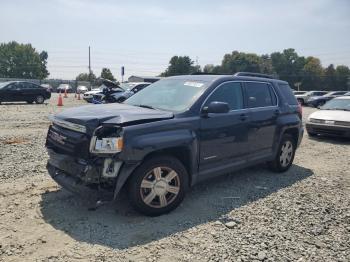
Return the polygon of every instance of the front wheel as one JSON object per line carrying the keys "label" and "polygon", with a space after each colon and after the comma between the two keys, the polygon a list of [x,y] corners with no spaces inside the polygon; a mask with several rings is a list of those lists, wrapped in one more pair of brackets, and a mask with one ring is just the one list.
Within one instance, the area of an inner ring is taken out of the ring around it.
{"label": "front wheel", "polygon": [[129,199],[133,207],[140,213],[150,216],[158,216],[169,212],[176,208],[183,200],[188,184],[188,174],[185,167],[183,165],[178,159],[170,156],[159,156],[147,160],[135,170],[128,184],[128,189]]}
{"label": "front wheel", "polygon": [[296,149],[296,145],[295,141],[291,135],[287,134],[284,134],[282,138],[280,144],[278,148],[278,152],[274,160],[268,163],[270,167],[273,171],[278,172],[284,172],[288,170],[292,164],[294,159]]}
{"label": "front wheel", "polygon": [[45,100],[43,96],[39,95],[35,98],[36,105],[37,104],[42,104],[44,101]]}

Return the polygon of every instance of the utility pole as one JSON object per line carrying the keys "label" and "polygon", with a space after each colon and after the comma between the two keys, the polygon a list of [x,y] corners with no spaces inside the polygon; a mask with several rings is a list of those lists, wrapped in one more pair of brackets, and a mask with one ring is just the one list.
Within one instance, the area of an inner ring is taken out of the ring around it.
{"label": "utility pole", "polygon": [[91,58],[90,47],[90,45],[88,49],[89,61],[89,74],[91,74]]}

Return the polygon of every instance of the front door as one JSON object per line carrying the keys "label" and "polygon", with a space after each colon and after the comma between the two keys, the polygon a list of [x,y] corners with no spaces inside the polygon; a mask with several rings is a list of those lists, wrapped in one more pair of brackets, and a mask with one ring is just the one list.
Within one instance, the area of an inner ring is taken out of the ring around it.
{"label": "front door", "polygon": [[201,171],[213,168],[218,168],[232,163],[234,159],[243,158],[249,153],[248,146],[249,110],[244,108],[242,86],[240,82],[225,82],[216,88],[214,92],[210,95],[204,105],[204,107],[215,101],[228,103],[231,112],[217,114],[211,113],[201,118],[200,137],[200,149],[199,170]]}

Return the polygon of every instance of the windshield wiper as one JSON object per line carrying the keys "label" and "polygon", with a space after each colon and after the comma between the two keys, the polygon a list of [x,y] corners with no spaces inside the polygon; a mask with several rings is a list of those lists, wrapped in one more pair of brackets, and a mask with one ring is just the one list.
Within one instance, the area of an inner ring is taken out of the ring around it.
{"label": "windshield wiper", "polygon": [[154,109],[155,111],[155,108],[149,105],[145,105],[141,104],[136,106],[150,109]]}

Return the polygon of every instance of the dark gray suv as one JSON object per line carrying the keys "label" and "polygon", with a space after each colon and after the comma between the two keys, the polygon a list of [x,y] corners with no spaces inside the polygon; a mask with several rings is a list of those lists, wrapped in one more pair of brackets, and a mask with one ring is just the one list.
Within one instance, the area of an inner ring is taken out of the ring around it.
{"label": "dark gray suv", "polygon": [[274,79],[264,75],[244,73],[233,75],[190,75],[165,78],[140,91],[121,104],[90,105],[69,109],[54,116],[48,132],[46,145],[49,153],[48,170],[53,179],[65,188],[85,196],[96,195],[115,199],[123,187],[128,191],[130,203],[140,212],[152,216],[166,213],[177,207],[183,199],[188,188],[205,179],[228,173],[241,168],[265,162],[275,171],[282,172],[287,170],[292,164],[296,150],[303,136],[301,108],[287,82]]}

